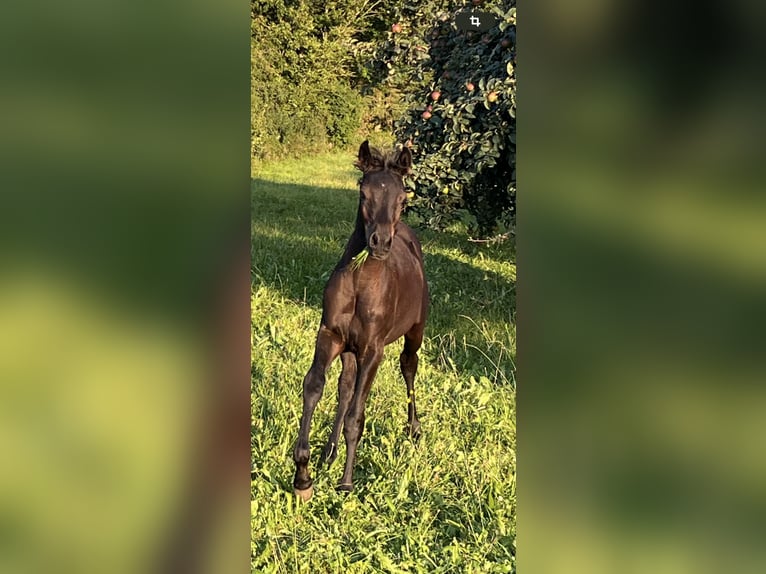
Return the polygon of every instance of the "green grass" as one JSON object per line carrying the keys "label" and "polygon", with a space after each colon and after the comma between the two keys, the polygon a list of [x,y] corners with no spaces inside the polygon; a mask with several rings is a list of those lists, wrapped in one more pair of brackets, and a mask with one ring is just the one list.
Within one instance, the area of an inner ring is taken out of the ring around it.
{"label": "green grass", "polygon": [[516,459],[515,454],[515,252],[512,244],[482,245],[468,243],[457,228],[441,233],[416,229],[424,248],[432,304],[415,385],[423,436],[416,445],[406,436],[406,391],[398,366],[400,341],[388,347],[367,403],[366,422],[355,469],[355,492],[347,496],[335,492],[345,456],[343,440],[334,466],[317,470],[317,459],[330,431],[336,404],[339,360],[329,369],[324,395],[315,412],[310,440],[314,496],[308,504],[299,503],[292,493],[293,451],[302,404],[302,380],[311,362],[315,336],[319,325],[323,286],[342,251],[353,225],[358,194],[352,154],[337,154],[260,165],[252,184],[252,436],[253,465],[251,511],[253,572],[355,573],[360,572],[515,572]]}

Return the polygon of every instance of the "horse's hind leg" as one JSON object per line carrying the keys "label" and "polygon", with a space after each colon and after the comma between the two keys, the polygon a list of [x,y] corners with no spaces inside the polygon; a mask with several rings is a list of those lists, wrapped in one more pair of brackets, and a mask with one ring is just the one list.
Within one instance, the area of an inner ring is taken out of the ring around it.
{"label": "horse's hind leg", "polygon": [[417,416],[414,386],[414,380],[417,370],[419,358],[417,353],[421,345],[423,336],[424,322],[413,327],[404,337],[404,348],[400,356],[400,368],[406,384],[408,403],[408,431],[411,437],[416,440],[420,437],[421,431],[421,426]]}
{"label": "horse's hind leg", "polygon": [[293,484],[295,493],[303,500],[308,500],[313,495],[313,483],[308,470],[308,464],[310,456],[309,443],[309,436],[312,417],[317,404],[322,394],[326,379],[326,370],[342,349],[342,341],[326,327],[321,326],[317,338],[314,358],[311,367],[303,381],[303,408],[298,438],[294,449],[293,456],[296,467]]}
{"label": "horse's hind leg", "polygon": [[336,415],[332,431],[323,452],[323,459],[328,467],[333,463],[337,456],[337,449],[340,433],[343,426],[343,422],[354,392],[357,370],[356,357],[353,352],[344,352],[341,354],[342,370],[338,383],[338,403]]}
{"label": "horse's hind leg", "polygon": [[364,429],[365,417],[365,405],[375,376],[383,355],[382,340],[379,347],[369,347],[365,350],[357,354],[357,374],[353,396],[344,419],[343,431],[346,444],[346,458],[343,475],[338,489],[347,492],[353,490],[353,470],[358,445]]}

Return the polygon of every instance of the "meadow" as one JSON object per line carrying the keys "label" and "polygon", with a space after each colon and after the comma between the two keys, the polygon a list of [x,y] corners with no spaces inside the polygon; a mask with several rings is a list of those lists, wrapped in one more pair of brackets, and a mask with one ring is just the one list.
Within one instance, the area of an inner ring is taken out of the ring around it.
{"label": "meadow", "polygon": [[515,314],[515,251],[513,243],[479,244],[469,242],[459,225],[440,232],[416,228],[424,250],[426,272],[431,292],[431,306],[415,386],[423,437],[415,444],[406,435],[406,394],[398,363],[401,341],[388,346],[367,404],[365,431],[360,443],[355,470],[355,490],[350,496],[335,491],[345,456],[345,446],[341,440],[338,458],[330,469],[317,467],[319,455],[329,434],[335,411],[340,361],[330,367],[324,394],[314,414],[310,443],[314,497],[304,505],[292,494],[293,452],[302,404],[302,380],[312,360],[314,342],[320,319],[323,288],[352,230],[359,195],[352,153],[336,152],[307,158],[260,164],[252,173],[252,260],[252,403],[251,572],[362,573],[515,572],[516,501]]}

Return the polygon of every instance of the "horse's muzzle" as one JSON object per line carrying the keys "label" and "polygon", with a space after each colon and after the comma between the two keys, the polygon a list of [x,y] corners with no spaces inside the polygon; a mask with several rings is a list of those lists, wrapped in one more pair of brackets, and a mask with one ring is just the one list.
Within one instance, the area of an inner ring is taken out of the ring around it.
{"label": "horse's muzzle", "polygon": [[393,240],[393,234],[387,233],[379,233],[378,231],[374,231],[369,237],[368,242],[368,246],[371,256],[376,259],[382,260],[387,258],[390,252]]}
{"label": "horse's muzzle", "polygon": [[384,260],[388,258],[390,254],[390,248],[389,250],[383,251],[377,250],[379,251],[370,250],[370,254],[373,259],[380,260]]}

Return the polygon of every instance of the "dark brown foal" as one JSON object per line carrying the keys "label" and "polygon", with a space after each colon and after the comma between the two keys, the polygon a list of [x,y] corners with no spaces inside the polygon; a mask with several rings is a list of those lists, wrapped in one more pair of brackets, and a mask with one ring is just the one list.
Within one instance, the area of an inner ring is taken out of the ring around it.
{"label": "dark brown foal", "polygon": [[[414,382],[418,364],[418,351],[422,342],[429,300],[420,243],[412,230],[399,220],[406,195],[402,177],[410,173],[412,158],[407,147],[396,153],[382,154],[364,142],[360,148],[356,165],[363,173],[356,224],[342,257],[325,287],[322,319],[317,338],[313,362],[303,382],[303,410],[298,438],[294,450],[295,471],[294,492],[305,501],[313,495],[313,483],[308,470],[310,425],[313,413],[325,386],[327,369],[337,356],[341,355],[342,371],[339,379],[337,412],[331,434],[323,452],[323,458],[329,466],[336,458],[339,435],[343,429],[347,449],[345,466],[339,489],[349,491],[353,489],[352,475],[358,444],[364,428],[366,402],[386,345],[404,336],[404,348],[400,356],[400,365],[407,389],[409,434],[415,438],[420,436],[420,426],[415,405]],[[360,267],[351,266],[352,260],[366,248],[370,255]]]}

